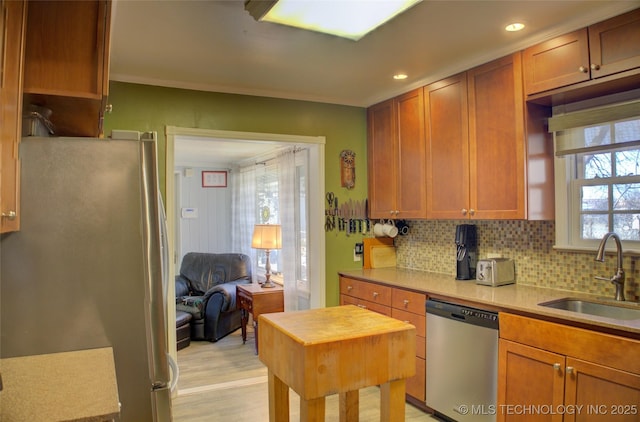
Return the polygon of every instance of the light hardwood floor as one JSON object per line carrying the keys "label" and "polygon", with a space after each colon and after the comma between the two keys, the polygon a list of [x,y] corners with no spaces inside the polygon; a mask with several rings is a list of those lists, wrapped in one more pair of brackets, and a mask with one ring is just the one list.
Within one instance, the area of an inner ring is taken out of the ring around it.
{"label": "light hardwood floor", "polygon": [[[190,346],[178,352],[178,364],[180,371],[177,395],[172,402],[174,422],[215,422],[219,421],[242,422],[264,422],[268,420],[267,370],[255,353],[253,331],[249,329],[247,343],[243,345],[239,330],[215,343],[205,342],[192,342]],[[379,390],[376,386],[360,390],[360,422],[379,421]],[[406,408],[406,422],[438,420],[407,403]],[[326,398],[326,421],[338,421],[338,401],[337,394]],[[290,390],[291,422],[299,421],[299,398],[295,392]]]}

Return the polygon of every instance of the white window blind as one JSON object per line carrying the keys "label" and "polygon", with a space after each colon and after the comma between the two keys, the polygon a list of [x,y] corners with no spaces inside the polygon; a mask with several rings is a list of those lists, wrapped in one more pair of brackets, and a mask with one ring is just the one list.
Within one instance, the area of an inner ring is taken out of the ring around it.
{"label": "white window blind", "polygon": [[555,152],[557,156],[580,153],[605,151],[636,146],[640,146],[640,137],[637,129],[640,124],[640,100],[625,103],[579,111],[555,116],[549,119],[549,131],[554,133],[555,145]]}

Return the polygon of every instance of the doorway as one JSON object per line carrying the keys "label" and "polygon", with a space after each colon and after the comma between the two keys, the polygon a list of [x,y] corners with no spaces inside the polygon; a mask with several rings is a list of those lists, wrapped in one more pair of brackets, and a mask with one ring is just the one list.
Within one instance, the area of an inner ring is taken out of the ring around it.
{"label": "doorway", "polygon": [[[168,126],[165,128],[166,142],[166,158],[165,163],[166,185],[166,199],[168,234],[169,241],[168,250],[170,258],[169,265],[170,282],[167,303],[175,303],[175,288],[173,282],[173,276],[176,272],[177,261],[176,246],[176,180],[174,176],[176,139],[180,137],[196,137],[203,139],[226,141],[253,144],[264,142],[294,145],[304,144],[309,150],[308,211],[309,218],[308,251],[309,260],[307,264],[309,268],[310,308],[325,307],[325,249],[324,218],[324,157],[325,137],[319,137],[264,133],[211,130]],[[175,343],[175,330],[169,329],[168,338],[171,354],[177,362],[177,354]],[[167,312],[169,322],[175,320],[175,307],[169,306]]]}

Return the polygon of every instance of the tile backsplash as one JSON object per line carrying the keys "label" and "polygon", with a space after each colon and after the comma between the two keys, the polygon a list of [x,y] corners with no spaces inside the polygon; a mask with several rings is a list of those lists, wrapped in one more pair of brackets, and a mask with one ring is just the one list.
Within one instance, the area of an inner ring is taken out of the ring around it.
{"label": "tile backsplash", "polygon": [[[410,226],[409,234],[394,238],[397,249],[397,267],[451,274],[455,278],[456,270],[456,247],[454,241],[457,224],[476,224],[478,243],[478,259],[487,258],[489,253],[511,258],[515,261],[517,283],[542,287],[547,287],[601,295],[610,298],[614,297],[615,288],[611,283],[593,278],[597,276],[611,277],[616,272],[616,258],[608,254],[604,263],[594,261],[595,252],[578,252],[560,251],[553,249],[555,238],[555,221],[520,221],[516,220],[502,221],[432,221],[417,220],[408,222]],[[639,256],[626,256],[623,263],[626,278],[625,285],[625,293],[627,300],[640,301],[640,268],[638,264]]]}

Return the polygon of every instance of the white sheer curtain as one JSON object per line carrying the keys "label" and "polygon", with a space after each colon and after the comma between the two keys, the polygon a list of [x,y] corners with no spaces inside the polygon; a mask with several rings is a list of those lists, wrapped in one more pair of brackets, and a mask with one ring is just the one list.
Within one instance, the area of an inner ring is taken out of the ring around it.
{"label": "white sheer curtain", "polygon": [[280,222],[282,230],[282,246],[281,255],[282,269],[284,284],[284,299],[285,311],[298,310],[298,302],[296,268],[296,263],[300,258],[297,252],[295,192],[296,186],[296,170],[295,155],[293,151],[288,151],[278,156],[277,161],[279,176],[279,182],[278,190],[279,202]]}
{"label": "white sheer curtain", "polygon": [[233,188],[232,195],[232,250],[250,256],[253,264],[252,273],[254,282],[256,281],[257,269],[257,258],[256,251],[251,246],[251,242],[256,216],[256,171],[255,166],[250,166],[238,170],[231,173],[232,184]]}

